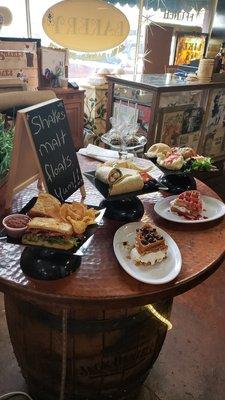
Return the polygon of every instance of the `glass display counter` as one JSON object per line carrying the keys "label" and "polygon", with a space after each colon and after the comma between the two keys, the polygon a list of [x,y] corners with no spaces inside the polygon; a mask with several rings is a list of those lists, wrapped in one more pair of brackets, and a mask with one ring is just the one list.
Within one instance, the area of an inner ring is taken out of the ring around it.
{"label": "glass display counter", "polygon": [[147,139],[147,148],[152,144],[156,142],[163,142],[173,146],[190,146],[196,149],[199,153],[210,156],[213,156],[215,160],[225,159],[225,82],[186,81],[185,79],[177,77],[171,74],[164,74],[142,75],[128,75],[108,76],[108,80],[109,88],[108,93],[107,116],[107,129],[111,129],[109,119],[113,114],[115,102],[131,107],[138,108],[138,122],[140,126],[141,133],[145,135]]}

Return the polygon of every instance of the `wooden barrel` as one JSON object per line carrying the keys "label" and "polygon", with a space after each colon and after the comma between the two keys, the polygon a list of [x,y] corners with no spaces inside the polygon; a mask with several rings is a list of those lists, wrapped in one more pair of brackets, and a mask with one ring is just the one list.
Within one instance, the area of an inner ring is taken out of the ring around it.
{"label": "wooden barrel", "polygon": [[[29,389],[30,394],[37,400],[63,400],[104,400],[108,399],[115,400],[135,399],[140,389],[159,353],[165,338],[167,329],[165,325],[157,319],[144,307],[106,311],[81,310],[76,308],[61,309],[56,306],[48,305],[40,307],[10,295],[5,295],[5,301],[6,315],[11,339],[18,362]],[[170,316],[172,304],[172,298],[153,305],[156,309],[166,317]]]}

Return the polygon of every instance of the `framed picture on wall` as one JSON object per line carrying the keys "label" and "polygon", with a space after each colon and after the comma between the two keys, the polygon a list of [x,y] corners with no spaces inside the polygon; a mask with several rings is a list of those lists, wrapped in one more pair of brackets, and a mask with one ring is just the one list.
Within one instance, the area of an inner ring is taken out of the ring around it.
{"label": "framed picture on wall", "polygon": [[209,116],[207,125],[204,134],[203,150],[205,155],[216,157],[220,157],[225,154],[225,89],[215,89],[212,93],[210,101]]}
{"label": "framed picture on wall", "polygon": [[174,64],[179,65],[185,64],[189,64],[195,60],[199,60],[204,57],[208,38],[208,34],[196,33],[182,33],[177,34],[176,46],[175,51]]}
{"label": "framed picture on wall", "polygon": [[0,79],[12,79],[19,78],[23,83],[27,84],[28,90],[35,90],[39,86],[40,76],[40,51],[41,41],[40,39],[20,38],[14,38],[0,37]]}
{"label": "framed picture on wall", "polygon": [[198,146],[200,138],[201,132],[199,131],[195,131],[197,132],[192,132],[185,134],[181,134],[178,139],[178,146],[181,147],[190,147],[197,151]]}
{"label": "framed picture on wall", "polygon": [[159,114],[157,134],[158,141],[169,145],[170,146],[178,146],[178,139],[182,132],[182,127],[183,123],[184,113],[188,106],[178,106],[176,107],[169,107],[161,108]]}
{"label": "framed picture on wall", "polygon": [[203,119],[204,113],[204,112],[203,108],[199,107],[192,107],[185,110],[183,118],[182,130],[182,134],[184,134],[199,131],[201,127]]}
{"label": "framed picture on wall", "polygon": [[59,86],[59,78],[68,78],[68,49],[64,49],[47,47],[41,47],[41,86],[44,87],[50,86],[55,87]]}

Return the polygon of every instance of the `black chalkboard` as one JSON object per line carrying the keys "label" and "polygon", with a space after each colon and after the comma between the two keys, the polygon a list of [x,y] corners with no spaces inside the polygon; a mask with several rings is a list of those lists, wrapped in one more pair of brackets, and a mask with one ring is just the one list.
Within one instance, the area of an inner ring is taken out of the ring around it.
{"label": "black chalkboard", "polygon": [[69,126],[63,101],[57,99],[44,104],[40,104],[27,111],[26,118],[39,161],[45,180],[46,185],[49,193],[57,197],[60,201],[64,201],[83,185],[83,180],[74,145],[71,136]]}

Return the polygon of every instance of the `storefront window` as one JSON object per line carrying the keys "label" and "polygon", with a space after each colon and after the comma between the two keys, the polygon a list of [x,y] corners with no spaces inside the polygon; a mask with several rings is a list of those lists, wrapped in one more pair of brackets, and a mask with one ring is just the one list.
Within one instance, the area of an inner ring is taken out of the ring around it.
{"label": "storefront window", "polygon": [[[146,26],[150,24],[155,25],[171,24],[175,26],[175,30],[179,31],[183,26],[189,31],[193,28],[198,27],[202,28],[204,22],[205,10],[201,7],[207,4],[207,0],[195,1],[187,2],[183,1],[179,2],[174,0],[166,1],[144,0],[143,16],[141,26],[139,50],[138,58],[135,61],[135,54],[137,42],[137,38],[139,11],[139,0],[120,0],[120,3],[115,0],[108,0],[112,3],[125,14],[129,21],[130,25],[130,32],[126,40],[120,46],[106,51],[94,53],[70,51],[69,60],[69,78],[86,77],[100,69],[106,68],[114,72],[121,68],[128,73],[133,73],[136,63],[138,72],[142,71],[143,60],[146,56],[144,49]],[[3,26],[0,33],[0,36],[9,37],[27,37],[27,26],[25,0],[2,0],[1,5],[10,8],[13,15],[13,22],[8,26]],[[30,0],[31,34],[33,38],[40,38],[43,46],[56,46],[45,33],[42,26],[42,19],[46,10],[57,2],[57,0],[46,0],[42,1]],[[187,6],[183,7],[184,3]],[[195,3],[195,8],[192,7]]]}
{"label": "storefront window", "polygon": [[135,51],[137,36],[137,30],[139,10],[137,6],[131,7],[128,5],[124,5],[116,4],[116,7],[122,11],[126,16],[129,22],[130,26],[130,31],[128,36],[126,40],[119,46],[113,49],[106,51],[102,52],[92,53],[70,52],[70,58],[69,75],[72,77],[86,77],[88,73],[89,75],[96,71],[103,68],[107,68],[111,71],[115,71],[121,68],[128,73],[132,73],[134,69],[135,55]]}
{"label": "storefront window", "polygon": [[45,33],[42,27],[42,19],[45,12],[48,8],[57,3],[57,0],[43,0],[45,1],[30,0],[30,9],[31,23],[31,27],[32,37],[41,39],[41,42],[42,46],[50,46],[51,44],[51,40]]}
{"label": "storefront window", "polygon": [[[129,21],[131,30],[128,37],[125,42],[116,48],[106,51],[94,53],[89,53],[70,51],[69,60],[69,78],[86,77],[100,69],[106,68],[112,71],[121,67],[125,69],[126,72],[133,72],[135,56],[136,37],[139,11],[138,6],[132,7],[128,5],[121,5],[117,3],[116,6],[125,14]],[[56,0],[46,0],[42,2],[38,2],[34,0],[30,0],[31,23],[32,29],[32,36],[36,38],[40,38],[43,46],[47,46],[51,45],[51,41],[44,32],[42,25],[42,18],[46,10],[52,5],[56,3]]]}
{"label": "storefront window", "polygon": [[27,37],[27,28],[26,15],[25,0],[1,0],[0,5],[0,6],[9,8],[12,14],[12,21],[10,25],[6,26],[3,25],[0,29],[0,36],[5,37]]}

